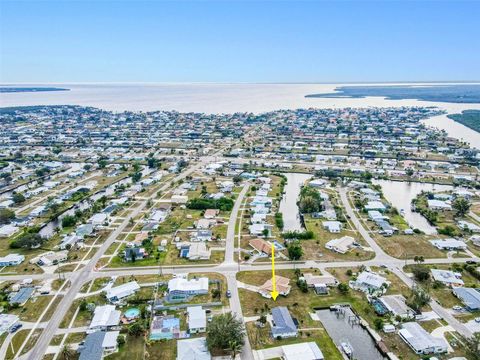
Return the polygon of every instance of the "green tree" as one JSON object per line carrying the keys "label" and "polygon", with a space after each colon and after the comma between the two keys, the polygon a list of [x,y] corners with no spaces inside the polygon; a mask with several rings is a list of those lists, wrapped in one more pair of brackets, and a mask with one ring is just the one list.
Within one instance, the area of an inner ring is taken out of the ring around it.
{"label": "green tree", "polygon": [[144,332],[145,330],[142,324],[138,322],[135,322],[128,327],[128,334],[136,337],[141,336]]}
{"label": "green tree", "polygon": [[98,160],[98,165],[100,169],[104,169],[105,168],[107,164],[107,160],[106,160],[103,158],[102,158]]}
{"label": "green tree", "polygon": [[71,227],[75,225],[76,223],[76,219],[74,216],[70,215],[65,215],[62,219],[62,227],[65,228]]}
{"label": "green tree", "polygon": [[70,344],[65,344],[62,349],[61,352],[61,358],[64,360],[70,360],[75,358],[75,353]]}
{"label": "green tree", "polygon": [[13,200],[15,204],[20,204],[24,202],[26,200],[23,194],[19,193],[15,193],[14,195],[13,193],[12,200]]}
{"label": "green tree", "polygon": [[15,214],[12,210],[6,209],[0,209],[0,224],[5,224],[11,222],[9,221],[15,218]]}
{"label": "green tree", "polygon": [[292,260],[298,260],[301,258],[303,254],[303,250],[300,244],[300,242],[296,241],[294,241],[287,246],[288,254],[289,258]]}
{"label": "green tree", "polygon": [[476,332],[473,336],[467,339],[464,339],[466,354],[467,352],[467,358],[473,360],[480,360],[480,332]]}
{"label": "green tree", "polygon": [[456,211],[456,215],[460,217],[462,217],[466,215],[466,214],[469,210],[471,205],[469,201],[466,199],[462,197],[457,197],[452,204],[452,206]]}
{"label": "green tree", "polygon": [[349,292],[349,288],[347,284],[345,283],[339,283],[337,287],[337,288],[341,294],[347,294]]}
{"label": "green tree", "polygon": [[231,313],[226,313],[213,317],[212,321],[207,326],[207,331],[206,340],[209,351],[216,351],[229,349],[232,352],[232,344],[235,344],[235,351],[238,352],[244,344],[245,329],[242,321],[238,319]]}

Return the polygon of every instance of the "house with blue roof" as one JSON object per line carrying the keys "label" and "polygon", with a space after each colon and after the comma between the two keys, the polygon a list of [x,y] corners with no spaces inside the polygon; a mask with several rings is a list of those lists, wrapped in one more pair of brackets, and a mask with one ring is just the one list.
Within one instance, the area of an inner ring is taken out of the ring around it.
{"label": "house with blue roof", "polygon": [[277,307],[272,309],[272,337],[277,338],[279,337],[283,339],[283,338],[296,337],[298,333],[297,325],[296,325],[287,308],[288,307]]}
{"label": "house with blue roof", "polygon": [[171,315],[165,316],[156,316],[154,317],[151,325],[150,340],[165,340],[176,339],[180,338],[180,319],[175,317]]}
{"label": "house with blue roof", "polygon": [[35,289],[34,287],[22,287],[18,292],[12,293],[9,296],[9,303],[10,305],[17,304],[21,306],[23,305],[29,300],[33,293]]}
{"label": "house with blue roof", "polygon": [[473,288],[459,287],[454,287],[453,290],[454,295],[460,299],[469,311],[473,311],[480,310],[480,289]]}

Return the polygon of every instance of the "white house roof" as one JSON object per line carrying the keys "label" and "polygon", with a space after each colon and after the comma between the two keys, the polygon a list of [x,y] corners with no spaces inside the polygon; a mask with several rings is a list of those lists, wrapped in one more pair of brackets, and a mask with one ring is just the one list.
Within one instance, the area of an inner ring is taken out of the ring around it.
{"label": "white house roof", "polygon": [[432,269],[431,271],[432,273],[433,279],[444,283],[451,284],[464,284],[463,280],[460,279],[461,275],[455,273],[451,271],[447,270]]}
{"label": "white house roof", "polygon": [[409,322],[402,324],[402,329],[398,330],[404,340],[407,341],[409,345],[417,351],[420,352],[433,347],[443,347],[447,350],[447,345],[446,341],[442,338],[438,338],[433,336],[423,329],[418,323],[414,322]]}
{"label": "white house roof", "polygon": [[201,338],[196,338],[181,340],[177,340],[177,360],[211,360],[211,356],[207,348],[206,343],[206,337],[199,337]]}
{"label": "white house roof", "polygon": [[282,346],[283,356],[284,360],[323,360],[324,358],[323,354],[318,346],[315,342],[304,342],[306,343],[301,343]]}
{"label": "white house roof", "polygon": [[448,239],[439,239],[431,240],[430,242],[436,247],[440,249],[448,249],[461,248],[465,248],[468,246],[462,241],[451,238]]}
{"label": "white house roof", "polygon": [[108,299],[115,298],[120,299],[122,298],[130,295],[136,291],[140,289],[140,287],[136,281],[132,281],[121,285],[116,287],[111,288],[106,291],[106,295]]}
{"label": "white house roof", "polygon": [[103,306],[98,306],[95,308],[94,315],[89,328],[96,328],[110,326],[114,326],[119,324],[121,313],[120,311],[116,310],[114,305],[105,305]]}
{"label": "white house roof", "polygon": [[174,290],[183,291],[199,291],[203,290],[208,291],[209,281],[208,277],[202,277],[195,279],[188,280],[188,279],[181,277],[171,279],[168,283],[168,287],[169,291],[176,291]]}
{"label": "white house roof", "polygon": [[103,348],[116,348],[117,344],[117,339],[119,335],[120,332],[118,331],[109,331],[105,333],[105,336],[102,345]]}
{"label": "white house roof", "polygon": [[357,278],[357,283],[365,284],[372,287],[379,288],[387,281],[386,278],[376,274],[364,271],[365,272],[360,273]]}
{"label": "white house roof", "polygon": [[192,307],[187,307],[188,317],[188,325],[189,329],[193,329],[206,328],[206,311],[200,306],[190,306]]}

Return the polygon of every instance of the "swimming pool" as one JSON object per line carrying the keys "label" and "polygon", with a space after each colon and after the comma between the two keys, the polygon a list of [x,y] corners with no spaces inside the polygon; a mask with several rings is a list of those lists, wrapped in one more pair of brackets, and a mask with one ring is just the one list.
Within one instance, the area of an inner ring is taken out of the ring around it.
{"label": "swimming pool", "polygon": [[286,248],[283,245],[276,240],[275,240],[272,242],[276,250],[279,251],[283,250]]}
{"label": "swimming pool", "polygon": [[130,308],[125,311],[124,316],[127,318],[134,318],[139,316],[140,314],[140,310],[136,308]]}

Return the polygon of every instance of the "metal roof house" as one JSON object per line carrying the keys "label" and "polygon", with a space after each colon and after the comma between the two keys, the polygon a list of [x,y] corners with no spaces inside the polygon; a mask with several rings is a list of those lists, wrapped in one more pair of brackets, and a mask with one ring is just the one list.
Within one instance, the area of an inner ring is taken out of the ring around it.
{"label": "metal roof house", "polygon": [[116,310],[114,305],[106,305],[102,306],[97,306],[94,311],[94,315],[92,320],[88,328],[87,333],[90,333],[101,330],[106,330],[110,328],[119,324],[121,315],[120,311]]}
{"label": "metal roof house", "polygon": [[190,334],[205,332],[207,324],[206,311],[200,306],[191,306],[187,307],[188,319],[188,329]]}
{"label": "metal roof house", "polygon": [[480,289],[472,288],[454,287],[453,292],[464,304],[466,308],[470,311],[480,310]]}
{"label": "metal roof house", "polygon": [[15,293],[11,293],[9,296],[9,301],[10,305],[17,304],[21,306],[25,304],[30,298],[34,291],[34,287],[24,287],[19,289],[19,291]]}
{"label": "metal roof house", "polygon": [[279,337],[281,338],[296,337],[298,334],[297,327],[292,318],[287,308],[285,307],[277,307],[272,309],[272,336],[275,338]]}
{"label": "metal roof house", "polygon": [[177,360],[211,360],[211,356],[207,348],[206,343],[206,337],[199,337],[201,338],[196,338],[181,340],[177,341]]}
{"label": "metal roof house", "polygon": [[20,264],[25,260],[25,256],[24,255],[16,254],[9,254],[3,257],[0,257],[0,266],[15,266]]}
{"label": "metal roof house", "polygon": [[399,334],[402,339],[409,345],[416,354],[428,355],[429,354],[435,354],[447,352],[448,345],[446,341],[442,338],[434,337],[421,327],[418,323],[414,322],[409,322],[402,324],[402,328],[399,330]]}
{"label": "metal roof house", "polygon": [[287,360],[321,360],[325,359],[320,349],[316,343],[312,341],[313,342],[307,342],[282,346],[283,355],[282,359]]}
{"label": "metal roof house", "polygon": [[461,275],[460,273],[456,273],[452,271],[447,270],[431,269],[432,275],[434,279],[434,280],[439,281],[449,286],[463,286],[464,284],[463,280],[461,279]]}
{"label": "metal roof house", "polygon": [[106,294],[107,299],[111,302],[115,302],[120,301],[120,300],[133,294],[140,289],[140,287],[136,281],[132,281],[121,285],[116,287],[113,287],[109,289],[107,289]]}
{"label": "metal roof house", "polygon": [[209,279],[207,277],[203,277],[196,279],[187,280],[186,278],[180,277],[169,280],[168,285],[168,301],[173,302],[183,301],[187,300],[196,295],[208,294],[209,283]]}
{"label": "metal roof house", "polygon": [[112,353],[117,351],[118,347],[117,343],[117,339],[119,335],[119,331],[113,331],[109,332],[99,331],[88,335],[85,340],[84,345],[80,346],[78,350],[80,354],[79,360],[101,360],[104,356]]}

